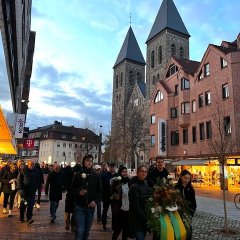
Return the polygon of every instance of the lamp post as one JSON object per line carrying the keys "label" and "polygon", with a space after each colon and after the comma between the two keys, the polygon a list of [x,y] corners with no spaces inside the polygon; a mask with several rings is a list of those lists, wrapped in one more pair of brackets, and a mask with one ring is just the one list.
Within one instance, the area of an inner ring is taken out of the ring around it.
{"label": "lamp post", "polygon": [[98,155],[98,164],[101,164],[101,153],[102,139],[102,125],[100,125],[99,140]]}

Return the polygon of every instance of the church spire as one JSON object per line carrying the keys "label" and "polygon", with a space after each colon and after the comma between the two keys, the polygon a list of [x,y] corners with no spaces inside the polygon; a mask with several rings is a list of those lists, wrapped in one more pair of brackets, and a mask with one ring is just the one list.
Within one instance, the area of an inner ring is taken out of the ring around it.
{"label": "church spire", "polygon": [[151,30],[146,42],[147,43],[162,31],[162,30],[166,29],[170,29],[178,32],[190,37],[190,35],[187,30],[177,9],[173,1],[174,0],[163,0],[162,4],[157,15],[154,23]]}
{"label": "church spire", "polygon": [[134,34],[131,26],[130,26],[124,41],[115,63],[114,66],[115,67],[119,64],[124,60],[126,59],[143,64],[146,64],[143,56],[137,41]]}

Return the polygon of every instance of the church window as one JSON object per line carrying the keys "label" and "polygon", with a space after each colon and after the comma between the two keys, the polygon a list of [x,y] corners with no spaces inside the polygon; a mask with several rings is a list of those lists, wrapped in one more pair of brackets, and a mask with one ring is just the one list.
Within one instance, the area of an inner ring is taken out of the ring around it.
{"label": "church window", "polygon": [[118,74],[116,77],[116,89],[118,89]]}
{"label": "church window", "polygon": [[163,100],[163,93],[159,90],[156,95],[154,100],[154,104],[155,103],[159,102]]}
{"label": "church window", "polygon": [[118,102],[118,94],[116,97],[116,102]]}
{"label": "church window", "polygon": [[158,64],[161,64],[162,62],[162,46],[159,46],[158,53]]}
{"label": "church window", "polygon": [[180,58],[184,58],[184,51],[183,47],[180,47]]}
{"label": "church window", "polygon": [[120,82],[120,86],[124,85],[123,84],[123,72],[121,72]]}
{"label": "church window", "polygon": [[154,76],[153,75],[152,85],[155,85],[156,81],[156,77]]}
{"label": "church window", "polygon": [[157,81],[161,80],[160,79],[160,75],[158,73],[157,75]]}
{"label": "church window", "polygon": [[141,75],[138,71],[137,76],[137,80],[140,81],[141,79]]}
{"label": "church window", "polygon": [[151,68],[154,68],[154,51],[152,51],[151,54]]}
{"label": "church window", "polygon": [[119,94],[119,103],[121,100],[121,94]]}
{"label": "church window", "polygon": [[131,70],[129,73],[129,84],[132,85],[133,85],[134,81],[133,76],[133,72]]}
{"label": "church window", "polygon": [[175,56],[176,54],[176,48],[175,44],[172,44],[171,47],[171,56]]}

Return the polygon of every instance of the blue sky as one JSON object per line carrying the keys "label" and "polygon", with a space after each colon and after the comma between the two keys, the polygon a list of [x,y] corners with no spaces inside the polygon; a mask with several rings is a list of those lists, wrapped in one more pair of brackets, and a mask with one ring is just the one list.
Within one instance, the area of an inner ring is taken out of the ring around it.
{"label": "blue sky", "polygon": [[[64,125],[74,125],[78,127],[90,126],[97,130],[101,124],[104,132],[108,133],[111,123],[111,110],[113,67],[129,27],[129,16],[131,11],[132,19],[132,27],[144,57],[146,56],[146,47],[145,43],[161,4],[162,0],[74,0],[68,1],[64,0],[34,0],[32,4],[32,18],[31,29],[36,32],[36,41],[32,76],[31,81],[30,99],[27,120],[27,125],[31,129],[51,123],[55,120],[62,121]],[[190,59],[200,61],[209,43],[221,44],[221,40],[234,41],[240,31],[239,23],[240,1],[236,0],[227,1],[223,0],[173,0],[191,36],[190,41]],[[4,64],[0,64],[0,70],[1,85],[0,102],[4,109],[10,109],[11,102],[8,89],[5,85],[1,84],[4,80]],[[4,61],[2,51],[0,57],[0,62]]]}

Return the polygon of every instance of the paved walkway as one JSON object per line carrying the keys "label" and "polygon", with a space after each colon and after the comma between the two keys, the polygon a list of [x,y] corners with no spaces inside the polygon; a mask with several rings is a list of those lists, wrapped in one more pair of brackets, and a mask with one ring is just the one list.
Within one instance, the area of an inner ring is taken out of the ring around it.
{"label": "paved walkway", "polygon": [[[54,224],[50,223],[49,210],[49,202],[41,202],[41,209],[38,211],[34,208],[34,217],[35,222],[29,226],[25,223],[18,223],[19,215],[19,210],[15,207],[13,212],[14,216],[10,218],[3,214],[1,210],[2,206],[2,199],[0,199],[0,240],[15,240],[19,239],[26,240],[38,240],[42,239],[47,240],[74,240],[74,233],[64,230],[64,223],[63,215],[64,209],[64,201],[61,200],[57,215],[57,219]],[[193,219],[193,240],[217,239],[218,240],[231,240],[235,239],[240,240],[240,235],[230,236],[225,236],[219,231],[224,225],[224,217],[222,197],[222,191],[218,190],[211,190],[205,187],[196,188],[198,209],[195,216]],[[240,230],[240,211],[234,205],[232,200],[237,191],[228,191],[227,196],[228,201],[227,205],[229,224],[231,229]],[[110,225],[111,219],[109,219],[107,227],[108,227],[108,231],[104,232],[101,229],[101,224],[98,224],[95,218],[94,220],[90,235],[89,240],[111,240],[111,230]],[[146,239],[148,240],[153,239],[149,234]]]}

